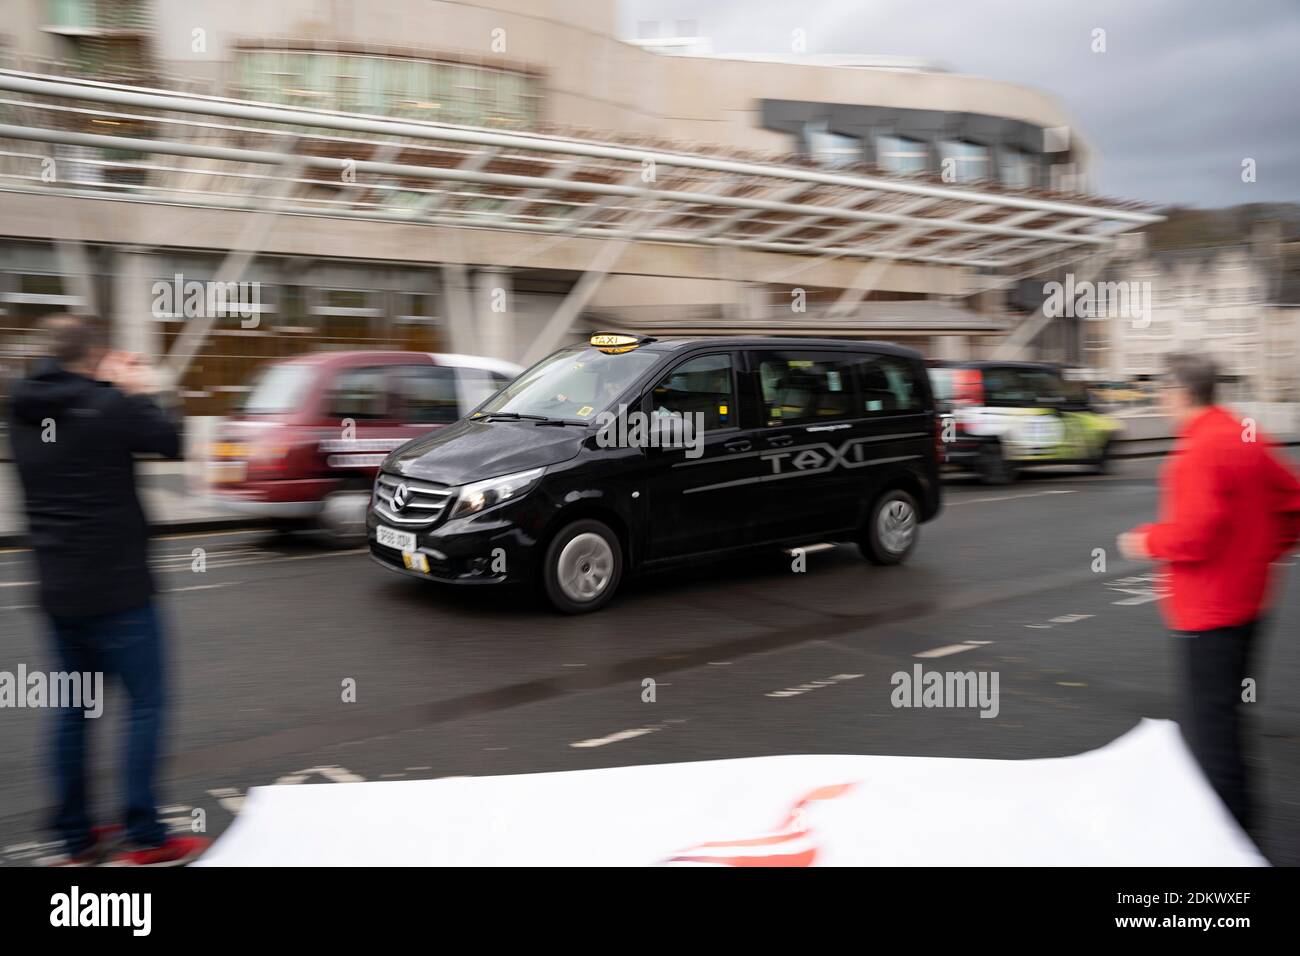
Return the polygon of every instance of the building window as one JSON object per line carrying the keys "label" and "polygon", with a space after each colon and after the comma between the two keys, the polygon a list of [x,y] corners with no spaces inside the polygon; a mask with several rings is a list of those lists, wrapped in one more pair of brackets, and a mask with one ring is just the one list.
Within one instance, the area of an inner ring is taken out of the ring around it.
{"label": "building window", "polygon": [[1106,350],[1110,344],[1105,324],[1100,322],[1084,322],[1084,349],[1090,351]]}
{"label": "building window", "polygon": [[50,24],[57,27],[78,28],[87,29],[99,26],[98,18],[93,4],[88,0],[51,0],[48,5]]}
{"label": "building window", "polygon": [[898,136],[880,136],[877,141],[877,164],[884,170],[899,174],[913,174],[926,172],[928,166],[928,152],[925,142]]}
{"label": "building window", "polygon": [[401,57],[301,51],[243,50],[236,52],[234,77],[237,94],[248,99],[290,105],[411,118],[455,124],[508,128],[530,128],[539,122],[540,78],[518,71]]}
{"label": "building window", "polygon": [[336,348],[380,338],[384,331],[383,310],[381,302],[382,293],[347,289],[322,289],[316,291],[311,309],[322,345]]}
{"label": "building window", "polygon": [[420,293],[396,293],[394,297],[397,311],[393,324],[392,337],[396,346],[408,351],[438,351],[442,344],[442,322],[438,315],[438,301],[436,295]]}
{"label": "building window", "polygon": [[810,123],[805,125],[805,134],[809,154],[820,164],[831,167],[842,167],[852,165],[862,160],[861,142],[855,137],[841,134],[830,131],[827,122],[823,121],[818,123]]}
{"label": "building window", "polygon": [[62,277],[54,274],[22,274],[0,271],[0,423],[7,414],[7,397],[13,384],[30,372],[48,344],[39,328],[40,319],[52,312],[75,311],[84,305],[82,299],[66,286]]}
{"label": "building window", "polygon": [[1003,183],[1009,186],[1019,188],[1029,188],[1037,185],[1037,168],[1036,159],[1031,153],[1011,147],[1004,147],[1000,152],[1000,177]]}
{"label": "building window", "polygon": [[989,150],[981,145],[964,141],[948,141],[941,144],[941,153],[945,170],[951,167],[956,182],[970,182],[990,179],[990,163]]}

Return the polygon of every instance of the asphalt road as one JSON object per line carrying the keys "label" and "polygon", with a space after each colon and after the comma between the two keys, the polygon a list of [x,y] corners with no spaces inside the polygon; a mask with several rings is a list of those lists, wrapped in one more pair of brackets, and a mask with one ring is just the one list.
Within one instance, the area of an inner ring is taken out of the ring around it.
{"label": "asphalt road", "polygon": [[[948,485],[944,513],[925,528],[912,561],[902,568],[875,568],[848,546],[811,550],[801,574],[782,553],[631,581],[608,610],[581,618],[558,617],[521,594],[435,587],[385,571],[363,553],[318,551],[310,542],[251,531],[161,539],[155,547],[174,685],[165,791],[168,819],[187,830],[195,808],[204,811],[210,835],[229,825],[248,787],[279,782],[374,780],[545,771],[787,753],[865,753],[1017,759],[1078,753],[1113,740],[1143,717],[1176,717],[1180,701],[1172,643],[1158,618],[1159,584],[1150,569],[1119,558],[1114,535],[1154,515],[1156,461],[1136,461],[1103,478],[1060,468],[997,489],[959,480]],[[1300,864],[1300,708],[1293,690],[1300,675],[1300,589],[1293,556],[1281,573],[1290,580],[1257,655],[1258,702],[1250,706],[1252,758],[1261,806],[1260,847],[1275,864]],[[49,797],[43,767],[49,715],[24,708],[0,711],[0,866],[34,863],[51,851],[40,826]],[[998,671],[1001,712],[983,720],[976,709],[892,709],[890,676],[919,662],[938,669]],[[55,668],[34,604],[28,553],[0,553],[0,670]],[[111,711],[95,726],[101,812],[116,806],[118,736]],[[203,548],[207,570],[193,571],[195,548]],[[655,681],[655,702],[642,701],[646,678]],[[342,701],[347,679],[355,680],[356,702]],[[1105,549],[1106,570],[1095,570],[1097,548]]]}

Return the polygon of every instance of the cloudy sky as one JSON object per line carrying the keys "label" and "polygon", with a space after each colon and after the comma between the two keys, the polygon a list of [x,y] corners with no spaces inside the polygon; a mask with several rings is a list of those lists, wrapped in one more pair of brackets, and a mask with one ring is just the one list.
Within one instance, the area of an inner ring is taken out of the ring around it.
{"label": "cloudy sky", "polygon": [[[715,53],[789,53],[793,29],[805,30],[809,53],[867,53],[924,57],[952,71],[1020,82],[1049,92],[1061,101],[1100,152],[1094,186],[1104,194],[1147,201],[1212,207],[1259,201],[1300,201],[1300,0],[956,0],[620,0],[625,35],[634,37],[637,21],[695,20],[700,33],[712,38]],[[1257,160],[1257,182],[1248,185],[1240,180],[1243,157]],[[1106,53],[1092,52],[1093,29],[1106,29]]]}

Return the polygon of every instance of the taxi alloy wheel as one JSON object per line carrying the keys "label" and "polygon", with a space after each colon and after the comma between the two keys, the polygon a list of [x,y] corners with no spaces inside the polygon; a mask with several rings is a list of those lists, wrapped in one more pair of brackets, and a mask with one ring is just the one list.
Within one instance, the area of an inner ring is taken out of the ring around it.
{"label": "taxi alloy wheel", "polygon": [[543,583],[547,598],[556,609],[569,614],[586,613],[600,608],[612,598],[621,577],[623,564],[622,550],[616,535],[602,522],[588,519],[575,522],[562,529],[552,540],[548,548],[543,569]]}
{"label": "taxi alloy wheel", "polygon": [[860,543],[860,548],[864,556],[873,563],[881,565],[895,565],[904,561],[915,546],[919,537],[920,516],[915,499],[907,492],[901,489],[893,489],[883,493],[874,506]]}

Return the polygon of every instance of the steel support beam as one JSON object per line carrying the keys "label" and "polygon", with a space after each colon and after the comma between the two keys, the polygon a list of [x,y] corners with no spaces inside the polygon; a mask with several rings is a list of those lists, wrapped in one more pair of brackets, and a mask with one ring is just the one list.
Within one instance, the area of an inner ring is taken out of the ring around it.
{"label": "steel support beam", "polygon": [[[832,317],[850,314],[874,287],[892,262],[886,259],[873,259],[857,273],[850,287],[846,288],[828,312],[828,316]],[[901,230],[878,243],[882,251],[892,246],[908,241],[921,232],[919,228]],[[876,247],[869,247],[865,254],[870,254],[870,249]]]}
{"label": "steel support beam", "polygon": [[[1046,299],[1041,305],[1015,328],[995,347],[992,358],[1000,360],[1011,360],[1022,357],[1028,347],[1054,317],[1046,315]],[[1088,256],[1083,268],[1076,275],[1076,282],[1091,280],[1105,267],[1115,252],[1112,247],[1103,252]]]}
{"label": "steel support beam", "polygon": [[647,210],[637,217],[635,221],[601,246],[591,264],[552,315],[524,354],[521,364],[529,366],[553,351],[571,327],[574,320],[587,305],[627,247],[650,222],[665,215],[676,215],[676,212],[654,214]]}
{"label": "steel support beam", "polygon": [[[239,238],[227,254],[213,279],[213,283],[239,282],[247,268],[262,248],[279,213],[278,204],[291,193],[297,185],[293,178],[301,171],[301,157],[285,156],[281,162],[286,177],[275,182],[258,201],[259,208],[245,223]],[[217,320],[216,316],[207,315],[187,321],[181,334],[174,343],[166,361],[167,370],[177,384],[182,380],[191,362],[200,349]]]}

